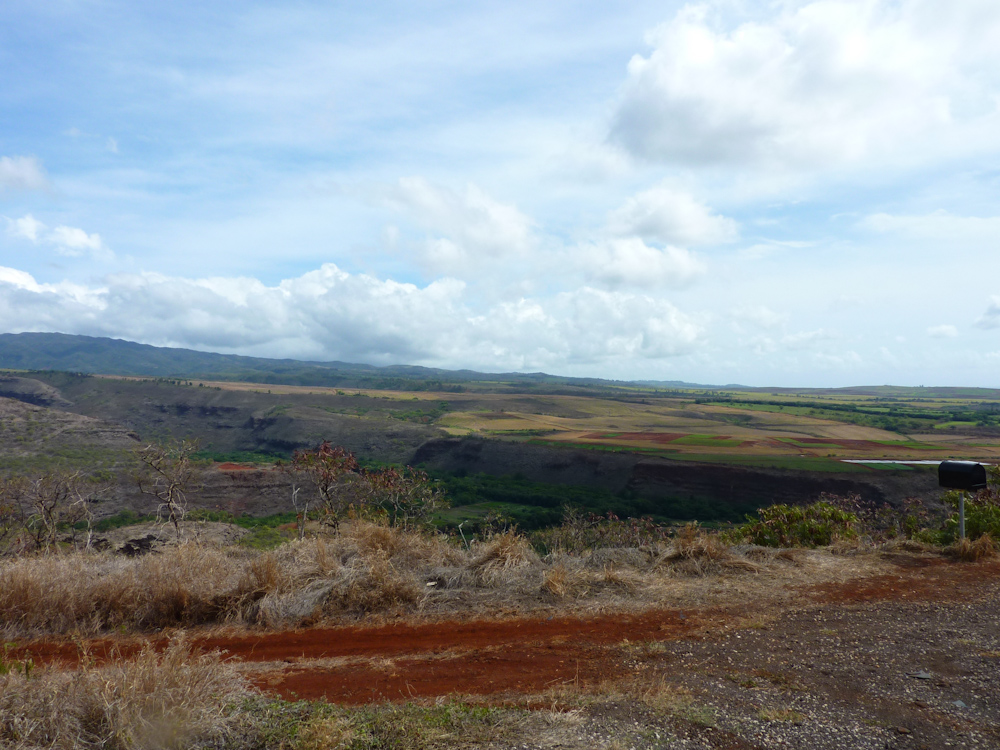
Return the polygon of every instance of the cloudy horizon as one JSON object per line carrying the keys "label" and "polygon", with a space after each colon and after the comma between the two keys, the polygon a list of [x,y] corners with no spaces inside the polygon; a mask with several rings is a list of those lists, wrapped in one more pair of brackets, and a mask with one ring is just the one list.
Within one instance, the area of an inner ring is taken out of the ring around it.
{"label": "cloudy horizon", "polygon": [[0,308],[0,332],[55,331],[246,355],[613,378],[775,386],[930,385],[999,386],[1000,349],[1000,5],[984,0],[942,4],[925,0],[633,3],[626,10],[600,3],[377,3],[346,7],[308,1],[284,7],[258,2],[177,2],[164,9],[108,0],[68,0],[48,5],[12,0],[0,10]]}

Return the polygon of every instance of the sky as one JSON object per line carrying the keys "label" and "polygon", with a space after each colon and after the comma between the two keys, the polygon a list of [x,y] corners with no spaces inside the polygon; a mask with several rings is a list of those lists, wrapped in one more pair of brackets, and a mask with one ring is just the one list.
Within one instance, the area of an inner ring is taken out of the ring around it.
{"label": "sky", "polygon": [[245,355],[652,380],[767,386],[936,385],[1000,387],[1000,8],[996,0],[628,2],[339,2],[6,0],[0,6],[0,332],[58,331]]}

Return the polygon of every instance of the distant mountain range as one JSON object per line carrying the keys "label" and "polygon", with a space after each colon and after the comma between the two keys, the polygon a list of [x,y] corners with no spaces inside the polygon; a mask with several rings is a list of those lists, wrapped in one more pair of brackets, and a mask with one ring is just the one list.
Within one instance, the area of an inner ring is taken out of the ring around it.
{"label": "distant mountain range", "polygon": [[1000,389],[948,387],[862,386],[832,389],[800,388],[759,388],[730,384],[722,386],[678,381],[626,381],[556,376],[543,373],[486,373],[469,370],[451,370],[406,365],[378,366],[335,361],[323,362],[249,357],[141,344],[119,339],[55,333],[0,334],[0,369],[60,371],[110,375],[217,380],[274,384],[410,390],[460,391],[475,384],[475,389],[561,391],[628,391],[637,396],[635,389],[650,391],[695,390],[821,396],[825,394],[867,396],[885,398],[955,398],[1000,399]]}
{"label": "distant mountain range", "polygon": [[[446,390],[473,383],[538,387],[620,388],[634,385],[621,381],[553,376],[543,373],[485,373],[468,370],[449,370],[408,365],[376,366],[335,361],[325,362],[262,358],[204,352],[187,349],[153,346],[117,339],[55,333],[0,334],[0,368],[22,370],[53,370],[94,374],[167,378],[192,378],[280,384],[344,387],[399,388],[409,390]],[[696,384],[671,381],[643,385],[664,388],[702,388]]]}

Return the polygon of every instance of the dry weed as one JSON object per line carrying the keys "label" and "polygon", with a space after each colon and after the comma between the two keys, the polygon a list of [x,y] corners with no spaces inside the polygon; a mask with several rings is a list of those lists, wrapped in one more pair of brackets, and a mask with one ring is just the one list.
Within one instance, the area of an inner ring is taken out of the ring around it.
{"label": "dry weed", "polygon": [[931,545],[923,543],[915,539],[899,538],[895,538],[887,542],[882,545],[882,550],[889,552],[909,552],[913,553],[928,552],[933,552],[936,548]]}
{"label": "dry weed", "polygon": [[326,601],[324,611],[330,615],[346,614],[359,615],[378,613],[400,613],[409,605],[416,603],[424,592],[412,573],[398,570],[387,557],[369,560],[366,564],[344,569]]}
{"label": "dry weed", "polygon": [[544,572],[541,589],[557,598],[564,598],[568,596],[579,596],[585,594],[588,577],[583,571],[560,563],[555,565]]}
{"label": "dry weed", "polygon": [[973,542],[966,537],[957,541],[947,549],[948,553],[964,561],[973,562],[994,557],[998,554],[998,545],[988,533],[984,533]]}
{"label": "dry weed", "polygon": [[297,750],[339,750],[350,746],[355,736],[355,732],[351,724],[347,719],[340,717],[319,717],[309,721],[298,731],[296,746]]}
{"label": "dry weed", "polygon": [[621,570],[609,565],[603,569],[603,581],[608,584],[617,587],[630,594],[634,594],[638,588],[642,579],[640,575],[626,571]]}
{"label": "dry weed", "polygon": [[805,715],[793,709],[763,709],[758,713],[758,717],[762,720],[770,722],[788,722],[796,725],[800,725],[804,723],[806,719]]}
{"label": "dry weed", "polygon": [[173,641],[161,655],[148,646],[135,659],[115,661],[99,669],[84,663],[78,671],[66,673],[51,668],[37,671],[29,678],[17,672],[0,677],[0,746],[14,750],[33,748],[107,748],[111,750],[154,750],[189,747],[195,742],[218,740],[227,734],[236,718],[238,701],[250,692],[234,667],[222,662],[218,654],[193,656],[182,641]]}
{"label": "dry weed", "polygon": [[674,713],[678,710],[690,706],[694,701],[692,691],[682,686],[671,684],[662,678],[639,693],[639,697],[644,704],[655,710],[667,713]]}
{"label": "dry weed", "polygon": [[683,527],[676,536],[672,544],[655,563],[654,567],[661,567],[666,564],[675,572],[683,574],[701,576],[726,570],[737,571],[759,572],[762,568],[758,564],[734,553],[733,548],[723,540],[719,534],[705,532],[694,522]]}
{"label": "dry weed", "polygon": [[480,583],[487,586],[501,586],[510,581],[513,571],[539,561],[538,556],[525,538],[512,531],[509,531],[495,536],[477,548],[470,566],[475,572]]}
{"label": "dry weed", "polygon": [[400,528],[359,521],[352,524],[345,531],[343,540],[354,544],[358,554],[367,559],[371,557],[391,559],[398,564],[413,565],[431,562],[441,562],[454,556],[451,549],[442,538],[414,530],[405,530]]}
{"label": "dry weed", "polygon": [[871,548],[871,544],[865,540],[858,536],[843,536],[835,533],[831,542],[828,546],[829,551],[833,554],[843,555],[854,554],[865,551]]}

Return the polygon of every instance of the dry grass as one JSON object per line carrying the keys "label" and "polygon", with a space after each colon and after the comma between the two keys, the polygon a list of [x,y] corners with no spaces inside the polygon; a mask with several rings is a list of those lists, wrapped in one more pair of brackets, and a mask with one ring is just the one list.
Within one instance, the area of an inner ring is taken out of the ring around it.
{"label": "dry grass", "polygon": [[995,557],[1000,549],[989,533],[984,533],[973,542],[966,537],[957,541],[947,549],[948,553],[964,561],[973,562],[989,558]]}
{"label": "dry grass", "polygon": [[471,567],[475,572],[480,583],[490,587],[502,586],[511,582],[519,570],[538,562],[538,556],[525,538],[512,531],[497,535],[476,547],[471,562]]}
{"label": "dry grass", "polygon": [[161,655],[148,646],[133,660],[116,660],[98,669],[85,663],[75,672],[62,672],[51,668],[36,671],[29,676],[16,672],[0,677],[0,746],[14,750],[41,748],[106,748],[110,750],[155,750],[188,747],[225,738],[238,718],[238,702],[250,692],[235,669],[221,660],[218,654],[192,656],[183,641],[173,641]]}
{"label": "dry grass", "polygon": [[695,522],[683,527],[674,538],[673,542],[660,556],[656,563],[656,567],[666,567],[674,573],[701,576],[723,572],[736,572],[741,571],[758,572],[762,569],[759,564],[735,552],[732,546],[726,543],[718,533],[709,533],[699,528]]}
{"label": "dry grass", "polygon": [[800,712],[792,709],[763,709],[758,714],[758,718],[764,721],[773,722],[788,722],[797,725],[803,724],[806,720],[806,716]]}
{"label": "dry grass", "polygon": [[779,598],[793,586],[860,577],[883,571],[888,564],[878,553],[842,556],[816,551],[782,551],[744,545],[728,546],[716,535],[689,525],[667,545],[640,549],[600,549],[580,554],[557,553],[540,559],[524,537],[508,531],[465,550],[439,535],[402,530],[359,521],[343,525],[339,536],[293,541],[269,552],[197,544],[169,545],[143,557],[123,557],[101,552],[77,552],[0,560],[0,639],[10,640],[57,634],[123,633],[210,624],[283,628],[317,624],[339,624],[371,617],[474,617],[525,614],[552,607],[554,598],[568,611],[580,613],[665,606],[701,606],[733,598]]}

